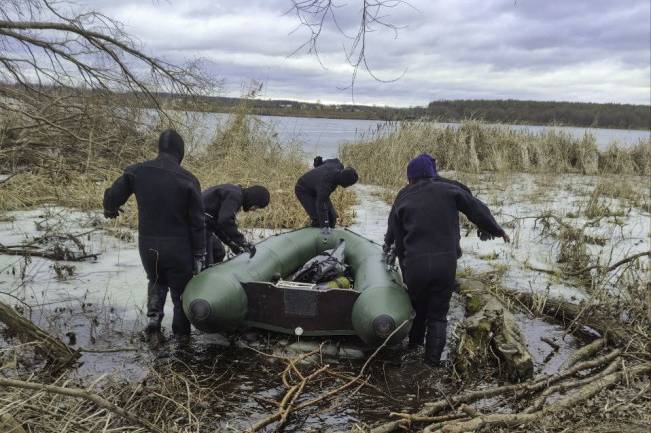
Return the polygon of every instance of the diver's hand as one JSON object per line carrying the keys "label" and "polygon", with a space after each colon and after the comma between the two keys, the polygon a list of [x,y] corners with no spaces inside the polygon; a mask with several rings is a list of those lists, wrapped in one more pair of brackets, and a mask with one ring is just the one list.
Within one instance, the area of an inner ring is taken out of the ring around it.
{"label": "diver's hand", "polygon": [[510,243],[511,239],[510,238],[506,232],[503,232],[501,237],[502,237],[505,243]]}
{"label": "diver's hand", "polygon": [[390,267],[394,267],[395,263],[397,257],[395,249],[395,246],[390,246],[388,250],[383,252],[383,257],[386,265]]}
{"label": "diver's hand", "polygon": [[196,275],[200,273],[203,268],[204,262],[204,257],[202,256],[194,256],[193,265],[193,275]]}
{"label": "diver's hand", "polygon": [[236,255],[241,254],[243,251],[243,245],[232,243],[233,244],[228,244],[229,247],[232,252]]}
{"label": "diver's hand", "polygon": [[250,243],[248,243],[242,248],[249,253],[249,258],[253,258],[255,255],[257,251],[257,250],[254,244]]}
{"label": "diver's hand", "polygon": [[113,219],[118,217],[120,213],[121,213],[125,212],[122,210],[124,209],[118,208],[114,210],[104,209],[104,217],[108,219]]}
{"label": "diver's hand", "polygon": [[484,231],[480,229],[478,229],[477,232],[477,234],[481,241],[485,241],[494,239],[494,236],[489,233]]}

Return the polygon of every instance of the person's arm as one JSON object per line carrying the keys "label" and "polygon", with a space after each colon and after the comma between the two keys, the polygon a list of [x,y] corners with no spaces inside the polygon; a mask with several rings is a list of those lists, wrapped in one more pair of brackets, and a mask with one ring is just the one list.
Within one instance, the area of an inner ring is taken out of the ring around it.
{"label": "person's arm", "polygon": [[480,229],[496,237],[503,237],[508,243],[509,239],[504,231],[495,220],[488,207],[482,202],[465,191],[458,188],[455,194],[455,198],[458,210],[465,214],[471,222],[475,224]]}
{"label": "person's arm", "polygon": [[[390,235],[393,239],[392,243],[395,244],[395,251],[396,257],[402,258],[404,255],[404,231],[400,222],[398,212],[395,208],[395,203],[389,215],[388,224],[389,228],[387,234],[391,233]],[[385,236],[385,243],[386,241],[386,234]]]}
{"label": "person's arm", "polygon": [[238,229],[236,222],[236,215],[240,208],[241,204],[237,198],[229,194],[221,203],[218,215],[216,217],[216,226],[218,237],[226,242],[229,246],[234,245],[241,246],[246,244],[246,240],[243,234]]}
{"label": "person's arm", "polygon": [[188,216],[190,228],[190,232],[192,253],[194,257],[204,257],[206,248],[205,223],[205,216],[199,181],[197,179],[193,179],[190,189]]}
{"label": "person's arm", "polygon": [[394,230],[393,224],[394,224],[392,216],[394,213],[394,206],[392,206],[389,215],[387,222],[387,230],[384,236],[383,252],[387,253],[395,241]]}
{"label": "person's arm", "polygon": [[133,192],[132,181],[132,174],[126,171],[119,178],[115,180],[111,187],[105,190],[103,200],[104,215],[108,218],[114,218],[118,216],[118,212],[120,207],[125,204],[128,199]]}

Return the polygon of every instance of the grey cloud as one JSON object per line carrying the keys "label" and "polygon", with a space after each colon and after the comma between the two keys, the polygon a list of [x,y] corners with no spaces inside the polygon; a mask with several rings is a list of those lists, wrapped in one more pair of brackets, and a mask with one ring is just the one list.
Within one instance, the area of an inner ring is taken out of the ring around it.
{"label": "grey cloud", "polygon": [[[650,4],[648,0],[483,0],[414,0],[411,7],[398,7],[386,10],[386,20],[407,27],[400,29],[397,40],[391,30],[378,28],[367,37],[368,61],[378,75],[387,79],[395,78],[407,69],[407,74],[395,83],[381,84],[360,72],[355,90],[357,101],[407,105],[427,102],[434,98],[502,98],[563,99],[649,103],[648,75],[651,58]],[[151,0],[79,0],[85,8],[95,8],[125,22],[126,29],[140,39],[147,50],[159,56],[180,61],[187,58],[206,57],[217,76],[225,78],[229,90],[236,94],[245,79],[265,80],[270,95],[314,100],[318,99],[350,102],[350,92],[339,88],[349,86],[351,77],[343,49],[351,44],[328,19],[319,40],[318,48],[327,69],[321,68],[316,59],[303,51],[291,58],[286,57],[307,40],[309,34],[288,11],[291,6],[290,0],[254,0],[246,2],[219,0]],[[336,10],[338,23],[348,35],[354,35],[359,23],[359,0],[341,0],[342,7]]]}

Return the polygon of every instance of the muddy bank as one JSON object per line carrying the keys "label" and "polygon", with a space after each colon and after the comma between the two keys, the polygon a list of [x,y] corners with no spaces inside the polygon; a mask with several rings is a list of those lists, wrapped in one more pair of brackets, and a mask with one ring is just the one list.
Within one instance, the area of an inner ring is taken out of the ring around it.
{"label": "muddy bank", "polygon": [[[206,431],[244,431],[276,411],[288,388],[282,382],[287,357],[301,357],[299,349],[311,351],[323,341],[248,330],[228,335],[194,333],[190,345],[182,345],[170,338],[159,347],[150,347],[141,340],[146,281],[140,263],[133,232],[105,230],[97,213],[78,212],[51,205],[32,211],[6,213],[0,223],[0,244],[14,246],[50,233],[73,233],[83,242],[86,252],[98,256],[78,262],[31,257],[0,255],[0,297],[21,309],[25,315],[81,352],[80,363],[61,378],[69,387],[90,388],[151,418],[175,432]],[[532,218],[554,206],[566,216],[577,199],[586,204],[592,189],[589,182],[569,184],[525,177],[505,188],[488,179],[477,193],[497,210],[499,221],[510,220],[515,240],[511,246],[496,241],[480,243],[471,230],[462,240],[464,255],[460,263],[460,275],[488,272],[499,276],[503,286],[540,295],[541,303],[550,292],[571,300],[591,299],[592,293],[581,280],[556,273],[560,239],[541,233],[541,219]],[[286,420],[284,431],[345,431],[386,422],[391,412],[419,413],[426,403],[455,396],[469,390],[490,388],[506,383],[497,365],[464,377],[452,368],[433,370],[421,364],[422,351],[408,352],[402,347],[380,352],[367,366],[360,380],[318,404],[304,408]],[[545,320],[535,308],[514,304],[515,317],[534,361],[534,374],[555,374],[579,346],[594,337],[580,328],[571,333],[559,323]],[[330,339],[330,346],[311,358],[314,364],[299,366],[304,375],[328,364],[328,373],[321,373],[302,390],[298,405],[332,392],[360,373],[372,352],[356,339]],[[605,238],[604,245],[587,245],[590,255],[613,260],[648,247],[649,224],[644,210],[631,205],[630,210],[601,217],[599,225],[586,228],[594,239]],[[381,243],[389,208],[378,189],[363,185],[355,188],[358,202],[355,208],[356,219],[351,229]],[[30,372],[43,371],[44,363],[5,332],[0,340],[1,374],[8,377],[26,377]],[[458,326],[464,316],[464,300],[455,293],[450,313],[449,340],[443,359],[452,358],[461,331]],[[516,400],[487,398],[474,403],[477,410],[513,412],[522,408]],[[88,432],[92,425],[109,425],[135,432],[138,428],[102,413],[82,423]],[[10,395],[24,420],[37,424],[28,407],[20,404],[32,397],[27,392]],[[91,405],[78,406],[66,399],[63,405],[82,418],[98,411]],[[606,292],[629,275],[618,271],[617,277],[604,280],[603,287]],[[361,359],[329,358],[327,353],[354,354]],[[65,421],[63,415],[47,415],[52,427]],[[568,222],[580,226],[591,220],[581,215]],[[505,195],[520,202],[519,207],[503,205]],[[170,330],[171,306],[168,302],[164,327]],[[629,399],[645,388],[631,385]],[[626,203],[607,201],[615,211]],[[288,379],[292,385],[301,378],[295,374]],[[644,270],[648,262],[641,261],[636,271]],[[259,237],[270,233],[258,231],[249,235]],[[63,246],[74,251],[77,246],[68,242]],[[261,431],[274,431],[273,423]]]}

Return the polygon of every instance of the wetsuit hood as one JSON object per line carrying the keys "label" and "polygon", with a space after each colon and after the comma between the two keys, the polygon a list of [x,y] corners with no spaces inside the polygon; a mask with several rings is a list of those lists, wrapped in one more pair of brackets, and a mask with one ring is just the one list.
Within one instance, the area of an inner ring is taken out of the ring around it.
{"label": "wetsuit hood", "polygon": [[253,207],[260,208],[264,208],[268,205],[270,200],[270,196],[269,191],[264,187],[259,185],[255,185],[250,187],[242,189],[243,193],[243,211],[249,211]]}
{"label": "wetsuit hood", "polygon": [[355,169],[351,167],[347,167],[339,172],[338,177],[338,184],[344,187],[348,187],[354,185],[358,180],[358,175]]}
{"label": "wetsuit hood", "polygon": [[173,156],[178,162],[180,164],[184,157],[184,141],[182,137],[173,129],[167,129],[160,134],[158,145],[159,154],[167,154]]}

